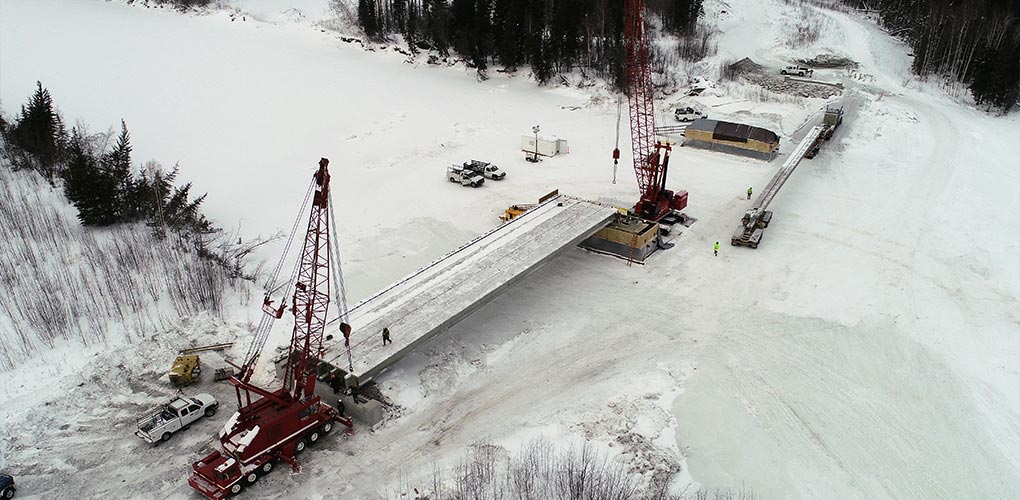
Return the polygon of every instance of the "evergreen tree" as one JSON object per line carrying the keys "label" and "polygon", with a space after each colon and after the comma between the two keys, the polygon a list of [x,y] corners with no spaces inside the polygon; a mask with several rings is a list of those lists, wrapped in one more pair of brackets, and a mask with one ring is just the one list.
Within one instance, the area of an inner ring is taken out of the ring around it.
{"label": "evergreen tree", "polygon": [[523,9],[522,0],[495,0],[493,11],[492,34],[495,59],[509,70],[514,72],[524,60],[523,35],[521,26],[523,17]]}
{"label": "evergreen tree", "polygon": [[116,188],[113,180],[100,166],[88,143],[88,138],[85,132],[76,128],[69,144],[67,165],[63,172],[65,184],[65,194],[78,211],[78,219],[85,225],[109,225],[117,222]]}
{"label": "evergreen tree", "polygon": [[392,30],[406,36],[408,30],[407,25],[407,9],[406,0],[392,0],[391,8]]}
{"label": "evergreen tree", "polygon": [[446,0],[426,0],[429,2],[427,31],[428,37],[432,40],[434,49],[444,56],[448,55],[451,42],[451,34],[453,19],[453,14]]}
{"label": "evergreen tree", "polygon": [[553,72],[552,64],[547,57],[549,50],[549,40],[540,35],[531,37],[530,42],[531,47],[530,54],[530,60],[536,80],[542,86],[551,79]]}
{"label": "evergreen tree", "polygon": [[163,212],[168,226],[179,231],[207,232],[212,227],[200,212],[199,208],[206,197],[206,193],[193,200],[189,200],[191,182],[174,189],[173,195],[168,200]]}
{"label": "evergreen tree", "polygon": [[373,39],[379,37],[379,27],[375,0],[359,0],[358,7],[358,17],[359,23],[368,38]]}
{"label": "evergreen tree", "polygon": [[419,24],[420,21],[419,10],[414,2],[412,0],[407,12],[407,20],[404,33],[408,48],[412,54],[416,54],[419,52],[418,47],[421,32]]}
{"label": "evergreen tree", "polygon": [[54,179],[61,161],[66,140],[66,132],[62,120],[54,108],[51,94],[37,81],[37,89],[26,105],[22,106],[20,117],[14,125],[11,135],[13,144],[28,155],[21,157],[24,164],[18,166],[36,169],[51,181]]}
{"label": "evergreen tree", "polygon": [[475,17],[474,22],[476,38],[473,45],[472,60],[481,73],[487,69],[487,62],[493,53],[492,30],[492,0],[477,0],[475,7]]}
{"label": "evergreen tree", "polygon": [[131,153],[132,149],[126,123],[122,120],[122,127],[116,144],[113,149],[102,156],[101,165],[104,174],[109,177],[114,187],[114,198],[112,202],[116,207],[117,219],[121,221],[134,221],[139,219],[140,215],[139,207],[135,203],[135,189],[131,163]]}
{"label": "evergreen tree", "polygon": [[189,200],[191,183],[175,187],[174,182],[179,172],[178,164],[169,172],[164,171],[158,164],[149,163],[135,183],[135,191],[143,202],[141,206],[149,224],[158,236],[165,236],[168,229],[179,234],[190,232],[206,233],[214,230],[211,224],[200,212],[200,207],[206,197],[205,194],[193,200]]}
{"label": "evergreen tree", "polygon": [[475,0],[453,0],[452,5],[452,36],[453,48],[455,52],[464,55],[468,55],[472,52],[476,35],[474,27],[475,15]]}

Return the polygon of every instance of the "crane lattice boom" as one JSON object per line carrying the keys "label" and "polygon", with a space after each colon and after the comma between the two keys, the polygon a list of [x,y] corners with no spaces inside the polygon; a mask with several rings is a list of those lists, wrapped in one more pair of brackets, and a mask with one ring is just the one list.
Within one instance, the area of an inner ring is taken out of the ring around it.
{"label": "crane lattice boom", "polygon": [[319,163],[319,169],[315,174],[315,185],[310,216],[299,267],[292,308],[295,319],[295,323],[288,354],[290,362],[286,366],[284,385],[296,399],[314,393],[315,375],[315,365],[322,355],[322,342],[330,296],[330,280],[329,193],[328,159],[322,158]]}
{"label": "crane lattice boom", "polygon": [[651,56],[642,0],[625,0],[625,31],[627,88],[631,129],[633,164],[642,197],[633,210],[646,219],[657,220],[671,211],[684,209],[687,203],[687,191],[681,191],[675,194],[665,188],[671,145],[655,140],[655,121],[654,98],[650,64]]}

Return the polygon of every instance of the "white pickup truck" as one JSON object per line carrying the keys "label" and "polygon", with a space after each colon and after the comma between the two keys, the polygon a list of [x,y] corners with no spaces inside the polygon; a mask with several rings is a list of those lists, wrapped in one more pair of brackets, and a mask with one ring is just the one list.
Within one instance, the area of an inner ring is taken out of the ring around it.
{"label": "white pickup truck", "polygon": [[194,397],[178,397],[139,418],[137,428],[136,435],[148,443],[152,443],[169,440],[172,434],[188,426],[203,416],[210,417],[215,414],[218,404],[214,397],[208,394],[199,394]]}
{"label": "white pickup truck", "polygon": [[448,179],[452,182],[458,182],[463,186],[480,187],[484,182],[484,177],[473,170],[460,165],[453,165],[447,168]]}
{"label": "white pickup truck", "polygon": [[506,176],[506,172],[501,170],[499,167],[492,163],[476,160],[470,160],[472,161],[462,163],[464,167],[472,170],[488,179],[497,180],[503,180]]}
{"label": "white pickup truck", "polygon": [[794,75],[804,77],[811,77],[813,74],[813,69],[801,66],[787,66],[780,70],[781,75]]}

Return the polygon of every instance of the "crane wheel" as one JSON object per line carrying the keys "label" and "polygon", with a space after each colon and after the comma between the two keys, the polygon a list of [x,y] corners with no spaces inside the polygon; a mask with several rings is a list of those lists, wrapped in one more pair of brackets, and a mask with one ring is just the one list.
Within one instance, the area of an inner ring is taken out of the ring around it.
{"label": "crane wheel", "polygon": [[236,495],[240,494],[243,490],[244,486],[241,481],[239,481],[235,483],[229,488],[229,493],[232,495]]}
{"label": "crane wheel", "polygon": [[259,470],[263,475],[267,474],[272,471],[274,467],[274,463],[273,460],[269,460],[260,466]]}
{"label": "crane wheel", "polygon": [[333,427],[333,423],[331,421],[327,421],[321,428],[322,433],[325,434],[329,434],[331,431]]}
{"label": "crane wheel", "polygon": [[244,480],[248,485],[252,485],[253,484],[258,480],[258,476],[256,472],[252,471],[245,476]]}
{"label": "crane wheel", "polygon": [[309,445],[313,445],[318,442],[318,441],[320,437],[319,430],[315,430],[309,435],[308,439]]}
{"label": "crane wheel", "polygon": [[306,443],[304,439],[300,439],[295,445],[295,449],[294,451],[295,455],[299,454],[304,451],[306,447]]}

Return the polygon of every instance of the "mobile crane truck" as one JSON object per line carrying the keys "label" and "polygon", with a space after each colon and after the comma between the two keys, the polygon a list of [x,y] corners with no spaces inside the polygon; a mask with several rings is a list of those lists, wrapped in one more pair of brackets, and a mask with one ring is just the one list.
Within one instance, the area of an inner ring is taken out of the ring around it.
{"label": "mobile crane truck", "polygon": [[[325,403],[314,392],[318,364],[324,352],[322,346],[330,295],[330,278],[342,284],[339,256],[331,253],[336,246],[330,238],[329,219],[333,212],[329,192],[328,159],[322,158],[312,180],[314,195],[311,201],[311,213],[302,253],[298,263],[290,308],[295,320],[282,387],[272,390],[256,386],[250,380],[275,320],[283,316],[287,304],[274,307],[267,292],[262,308],[266,314],[256,329],[253,342],[237,375],[229,378],[236,390],[238,409],[226,422],[219,434],[222,450],[214,451],[193,464],[189,485],[209,499],[218,500],[240,492],[268,473],[281,461],[298,470],[297,455],[332,431],[337,422],[353,430],[353,421]],[[340,311],[340,331],[346,336],[351,335],[344,301],[337,300]],[[293,240],[301,218],[291,231],[287,249]],[[270,281],[275,284],[285,256]],[[335,275],[330,274],[331,263],[336,266]],[[337,285],[337,297],[343,297]],[[278,289],[274,284],[268,290]]]}

